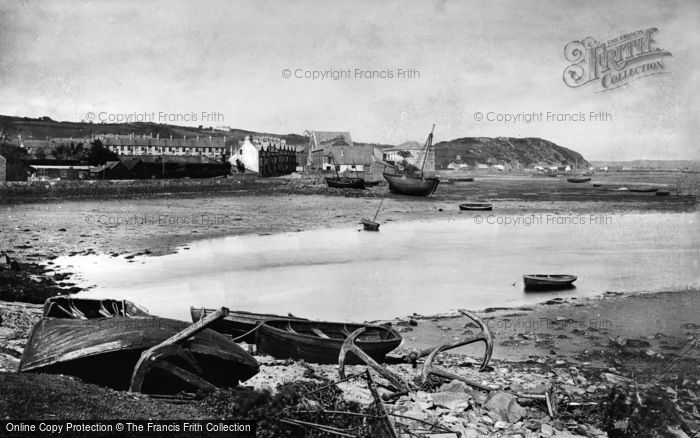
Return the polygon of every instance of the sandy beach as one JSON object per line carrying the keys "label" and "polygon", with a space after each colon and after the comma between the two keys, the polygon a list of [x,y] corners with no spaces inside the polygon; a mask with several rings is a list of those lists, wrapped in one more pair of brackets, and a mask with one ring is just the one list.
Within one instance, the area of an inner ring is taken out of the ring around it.
{"label": "sandy beach", "polygon": [[[624,182],[608,179],[609,188],[577,187],[552,178],[482,178],[469,185],[446,184],[432,199],[414,199],[388,194],[384,184],[366,191],[331,191],[308,182],[280,179],[268,182],[263,193],[163,196],[130,199],[46,201],[0,205],[0,236],[5,252],[22,267],[14,273],[6,266],[1,272],[8,279],[0,291],[15,301],[29,301],[38,304],[0,303],[0,378],[11,393],[0,399],[0,413],[14,418],[31,415],[37,418],[114,418],[128,414],[146,418],[156,412],[183,418],[204,418],[211,413],[204,402],[191,402],[183,408],[137,395],[139,409],[106,407],[110,400],[130,399],[124,394],[97,388],[89,390],[91,395],[61,406],[45,390],[22,395],[15,392],[24,385],[44,386],[43,378],[70,394],[85,386],[66,377],[14,375],[31,324],[40,316],[40,304],[47,295],[80,291],[70,279],[71,273],[54,270],[52,260],[59,256],[100,254],[123,257],[153,257],[174,252],[195,241],[233,235],[266,234],[356,226],[361,217],[373,215],[381,198],[385,198],[380,218],[381,223],[461,219],[470,215],[456,208],[456,202],[477,197],[491,200],[500,214],[545,213],[660,213],[693,212],[696,207],[690,184],[681,192],[667,198],[621,192],[611,188]],[[588,409],[572,408],[559,420],[531,414],[511,423],[482,409],[486,419],[431,406],[437,404],[429,392],[393,401],[395,412],[410,412],[435,422],[453,415],[462,419],[451,423],[481,436],[502,435],[545,436],[553,424],[552,435],[604,436],[604,401],[618,382],[605,374],[621,376],[625,382],[676,386],[676,404],[683,408],[684,423],[698,429],[697,410],[691,409],[700,387],[697,375],[700,356],[698,349],[683,349],[687,342],[700,334],[700,290],[670,286],[666,292],[630,294],[601,289],[597,297],[548,299],[545,293],[538,304],[511,308],[475,309],[494,337],[492,369],[477,373],[472,364],[483,354],[481,344],[461,348],[439,355],[436,363],[500,390],[536,392],[547,386],[557,385],[565,402],[594,402],[593,416]],[[432,347],[475,333],[475,326],[458,314],[423,315],[419,308],[412,314],[374,322],[393,326],[405,338],[397,353]],[[337,380],[337,367],[279,361],[260,355],[261,372],[245,384],[259,390],[294,381],[312,381],[311,374]],[[410,381],[420,372],[408,365],[390,365],[391,371]],[[362,390],[346,385],[349,396],[363,399]],[[18,398],[27,399],[27,404],[9,402]]]}

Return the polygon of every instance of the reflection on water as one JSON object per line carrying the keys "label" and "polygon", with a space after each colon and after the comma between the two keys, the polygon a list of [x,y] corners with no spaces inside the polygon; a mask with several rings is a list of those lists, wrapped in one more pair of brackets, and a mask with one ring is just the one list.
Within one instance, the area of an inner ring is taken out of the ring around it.
{"label": "reflection on water", "polygon": [[[588,296],[610,291],[655,291],[698,287],[699,272],[700,236],[697,232],[698,213],[609,215],[602,225],[548,223],[546,214],[529,225],[509,226],[475,223],[475,214],[460,220],[404,223],[384,223],[379,233],[358,232],[357,228],[324,230],[262,236],[252,235],[230,237],[196,242],[172,255],[136,258],[134,264],[125,259],[102,256],[65,257],[55,260],[59,265],[79,274],[86,284],[99,285],[84,295],[132,300],[159,315],[188,319],[189,305],[212,307],[224,305],[233,309],[298,315],[332,320],[370,320],[418,313],[429,314],[450,311],[458,308],[479,309],[539,302],[558,296]],[[574,289],[544,293],[524,293],[520,276],[527,273],[578,274]],[[500,215],[494,212],[493,216],[483,215],[484,222],[495,222]]]}

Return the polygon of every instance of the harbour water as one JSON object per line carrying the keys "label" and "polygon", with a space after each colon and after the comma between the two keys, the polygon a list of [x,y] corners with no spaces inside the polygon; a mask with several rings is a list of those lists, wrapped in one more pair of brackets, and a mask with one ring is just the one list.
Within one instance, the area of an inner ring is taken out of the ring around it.
{"label": "harbour water", "polygon": [[[57,265],[77,274],[81,285],[97,285],[83,295],[132,300],[158,315],[189,319],[189,306],[216,307],[304,316],[317,319],[365,321],[407,315],[444,313],[460,308],[477,310],[492,307],[509,307],[540,302],[556,297],[591,296],[609,291],[638,292],[681,290],[700,287],[700,236],[697,232],[699,213],[648,213],[593,215],[584,214],[564,215],[509,215],[486,212],[446,221],[383,223],[379,233],[363,232],[358,227],[263,235],[248,235],[196,241],[172,254],[155,257],[141,256],[132,260],[101,255],[62,257],[56,260]],[[523,291],[521,275],[531,273],[577,274],[576,288],[558,292],[532,293]]]}

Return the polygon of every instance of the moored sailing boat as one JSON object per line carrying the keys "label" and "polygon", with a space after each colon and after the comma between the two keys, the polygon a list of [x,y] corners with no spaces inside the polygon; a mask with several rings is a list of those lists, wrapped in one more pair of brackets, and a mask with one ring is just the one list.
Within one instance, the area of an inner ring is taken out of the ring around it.
{"label": "moored sailing boat", "polygon": [[434,125],[426,141],[424,149],[424,155],[419,176],[404,174],[398,174],[384,173],[383,175],[389,184],[389,190],[393,193],[414,196],[430,196],[436,189],[439,183],[439,179],[434,177],[424,177],[424,170],[425,164],[430,149],[432,145]]}

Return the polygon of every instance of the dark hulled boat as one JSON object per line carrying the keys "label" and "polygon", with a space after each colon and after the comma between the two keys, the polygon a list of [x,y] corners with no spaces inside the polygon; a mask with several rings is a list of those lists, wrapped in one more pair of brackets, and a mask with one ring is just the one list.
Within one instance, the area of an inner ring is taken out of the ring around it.
{"label": "dark hulled boat", "polygon": [[424,170],[425,164],[430,149],[432,145],[434,125],[426,141],[424,148],[424,154],[423,161],[419,175],[383,173],[383,177],[389,182],[389,189],[392,193],[404,195],[417,196],[429,196],[433,194],[441,180],[435,177],[424,177]]}
{"label": "dark hulled boat", "polygon": [[423,177],[399,174],[394,174],[384,173],[383,176],[389,183],[389,189],[392,193],[404,195],[417,196],[430,196],[436,189],[440,181],[438,178],[430,177]]}
{"label": "dark hulled boat", "polygon": [[378,231],[379,229],[380,224],[371,220],[362,218],[364,219],[361,219],[361,222],[365,231]]}
{"label": "dark hulled boat", "polygon": [[493,203],[483,202],[473,202],[469,203],[465,203],[459,204],[460,210],[466,210],[487,211],[491,211],[493,207]]}
{"label": "dark hulled boat", "polygon": [[573,287],[572,283],[578,278],[574,275],[562,274],[532,274],[530,275],[524,275],[523,278],[525,289],[530,290],[543,290],[564,289]]}
{"label": "dark hulled boat", "polygon": [[633,187],[629,188],[630,193],[631,192],[650,193],[658,191],[658,187],[649,187],[641,186],[639,187]]}
{"label": "dark hulled boat", "polygon": [[[260,352],[268,354],[279,359],[302,359],[308,362],[326,364],[338,363],[339,354],[344,341],[351,333],[360,328],[366,328],[365,332],[357,338],[355,344],[376,361],[382,361],[386,354],[398,347],[402,340],[401,336],[393,329],[381,326],[361,324],[330,322],[287,320],[266,320],[257,332],[256,344]],[[362,363],[353,355],[348,355],[349,363]]]}
{"label": "dark hulled boat", "polygon": [[[33,327],[19,366],[19,372],[36,372],[73,375],[88,382],[120,389],[129,389],[133,371],[143,352],[162,343],[191,326],[186,322],[154,316],[130,302],[124,301],[55,297],[47,300],[44,307],[44,315]],[[190,363],[177,363],[176,367],[197,376],[218,387],[232,387],[256,374],[259,368],[256,360],[230,339],[210,329],[205,329],[198,332],[179,346],[194,361]],[[147,374],[141,391],[152,393],[175,393],[183,390],[192,391],[193,387],[184,380],[163,368],[154,368]]]}
{"label": "dark hulled boat", "polygon": [[582,183],[586,182],[591,181],[591,178],[589,177],[569,177],[571,178],[567,178],[567,181],[571,183]]}
{"label": "dark hulled boat", "polygon": [[[217,332],[233,337],[238,341],[242,341],[251,344],[255,344],[255,328],[264,321],[268,319],[279,319],[302,320],[305,319],[293,316],[285,316],[273,314],[256,313],[241,311],[231,310],[226,317],[213,323],[210,327]],[[193,322],[197,322],[203,317],[216,311],[216,309],[190,307],[190,313]]]}
{"label": "dark hulled boat", "polygon": [[365,189],[365,182],[363,178],[355,177],[342,177],[338,176],[336,177],[326,177],[325,180],[328,186],[329,187],[343,189]]}

